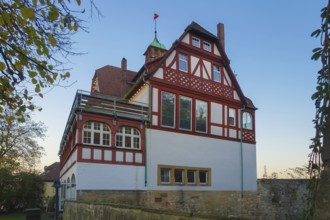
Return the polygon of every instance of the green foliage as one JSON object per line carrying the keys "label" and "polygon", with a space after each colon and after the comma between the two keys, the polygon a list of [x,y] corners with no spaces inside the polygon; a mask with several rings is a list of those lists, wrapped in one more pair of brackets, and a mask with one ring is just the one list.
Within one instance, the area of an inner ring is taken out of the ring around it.
{"label": "green foliage", "polygon": [[[80,4],[80,0],[76,0],[74,5],[70,0],[65,1],[61,0],[48,1],[44,0],[28,0],[24,1],[16,0],[9,0],[5,1],[0,1],[0,118],[5,118],[9,123],[15,120],[24,122],[26,116],[25,112],[37,109],[37,107],[33,101],[33,97],[36,95],[43,97],[43,91],[48,88],[57,85],[62,81],[68,78],[70,75],[63,67],[63,63],[60,58],[64,59],[68,56],[78,54],[71,50],[72,43],[71,36],[80,29],[85,29],[81,25],[82,21],[75,16],[80,11],[74,11],[69,8],[69,4],[77,8]],[[4,107],[16,110],[16,114],[8,118],[3,113]]]}
{"label": "green foliage", "polygon": [[[41,123],[34,122],[28,117],[25,122],[19,122],[14,120],[9,123],[8,124],[8,120],[2,119],[0,117],[0,168],[9,168],[12,170],[22,169],[29,170],[33,169],[43,154],[43,147],[38,144],[36,138],[44,138],[44,133],[46,130],[45,126]],[[7,119],[16,113],[7,109],[4,112]]]}
{"label": "green foliage", "polygon": [[41,179],[38,174],[34,173],[24,172],[12,173],[9,169],[5,168],[0,168],[0,212],[11,212],[17,210],[22,210],[26,208],[30,208],[41,207],[42,205],[43,187],[43,183]]}

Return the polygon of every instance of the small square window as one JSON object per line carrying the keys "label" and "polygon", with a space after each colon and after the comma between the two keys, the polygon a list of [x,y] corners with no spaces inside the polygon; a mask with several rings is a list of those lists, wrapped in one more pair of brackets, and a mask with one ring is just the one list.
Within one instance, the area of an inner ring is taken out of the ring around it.
{"label": "small square window", "polygon": [[208,42],[203,42],[203,49],[207,51],[211,52],[211,44]]}
{"label": "small square window", "polygon": [[192,45],[196,47],[200,48],[200,39],[196,38],[197,37],[192,37]]}

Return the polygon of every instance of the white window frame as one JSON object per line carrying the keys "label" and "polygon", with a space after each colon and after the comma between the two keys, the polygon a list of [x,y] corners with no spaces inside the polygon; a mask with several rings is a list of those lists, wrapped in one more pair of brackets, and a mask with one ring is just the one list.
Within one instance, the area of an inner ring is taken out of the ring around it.
{"label": "white window frame", "polygon": [[[178,68],[179,70],[184,72],[188,72],[188,55],[181,53],[179,53],[178,56]],[[179,64],[181,63],[184,64],[185,69],[184,67],[184,69],[180,67],[183,67]],[[183,59],[184,58],[186,59]]]}
{"label": "white window frame", "polygon": [[[141,148],[141,136],[139,131],[137,128],[126,126],[122,126],[118,128],[116,132],[116,147],[126,149],[140,150]],[[130,146],[126,146],[126,138],[129,138],[130,140]],[[135,138],[138,138],[138,147],[135,147]],[[118,145],[118,137],[121,137],[121,145]]]}
{"label": "white window frame", "polygon": [[[208,41],[203,41],[203,49],[209,52],[211,52],[211,43],[207,42]],[[206,46],[207,45],[209,46]]]}
{"label": "white window frame", "polygon": [[199,48],[200,48],[200,42],[201,42],[199,38],[195,37],[192,37],[192,43],[191,41],[192,45],[193,46]]}
{"label": "white window frame", "polygon": [[[220,66],[217,65],[213,65],[213,81],[221,83],[221,70]],[[217,80],[216,81],[215,75],[218,75],[219,79]]]}
{"label": "white window frame", "polygon": [[248,112],[243,112],[242,116],[243,120],[242,119],[243,123],[243,128],[246,129],[251,130],[253,129],[252,118],[252,114]]}
{"label": "white window frame", "polygon": [[[230,126],[236,126],[236,109],[232,108],[229,108],[228,124]],[[230,122],[232,122],[231,119],[232,117],[233,119],[233,123]]]}
{"label": "white window frame", "polygon": [[[176,124],[175,125],[176,119],[176,94],[164,91],[162,91],[161,94],[161,126],[164,127],[174,128]],[[167,93],[173,95],[174,99],[173,104],[174,102],[173,111],[173,126],[165,125],[163,123],[163,94],[164,94]]]}
{"label": "white window frame", "polygon": [[[186,130],[191,131],[192,129],[192,107],[193,101],[192,103],[192,98],[185,96],[179,96],[179,128],[183,130]],[[190,100],[190,128],[188,129],[186,128],[182,128],[181,125],[181,98],[188,100]]]}
{"label": "white window frame", "polygon": [[[198,132],[203,133],[207,133],[208,131],[208,102],[196,99],[195,104],[195,131]],[[198,130],[197,127],[197,115],[198,117],[197,113],[198,109],[197,110],[198,106],[197,107],[198,103],[205,103],[206,109],[205,108],[206,112],[205,131]]]}
{"label": "white window frame", "polygon": [[[82,131],[83,136],[82,140],[84,144],[88,144],[102,146],[110,146],[111,142],[111,131],[110,127],[106,124],[104,123],[91,121],[87,121],[84,125]],[[97,144],[93,142],[95,141],[94,139],[95,133],[99,133],[100,137],[100,144]],[[85,142],[85,132],[88,132],[90,135],[90,142]],[[108,139],[108,144],[103,144],[104,140],[104,134],[107,135],[108,135],[109,141]],[[96,125],[96,124],[100,124],[100,129],[95,129]],[[104,130],[104,128],[106,128],[109,130]],[[88,128],[87,125],[90,125]]]}
{"label": "white window frame", "polygon": [[[171,169],[167,168],[160,168],[160,180],[161,184],[170,184],[171,182]],[[168,181],[163,181],[162,176],[163,178],[162,171],[163,170],[169,171],[168,172]]]}

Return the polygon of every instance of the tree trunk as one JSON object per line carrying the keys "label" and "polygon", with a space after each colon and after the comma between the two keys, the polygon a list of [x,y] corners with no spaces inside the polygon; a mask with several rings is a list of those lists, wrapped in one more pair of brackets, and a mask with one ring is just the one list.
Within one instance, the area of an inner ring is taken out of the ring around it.
{"label": "tree trunk", "polygon": [[324,167],[324,169],[321,173],[320,179],[317,190],[315,200],[315,204],[314,211],[313,220],[329,220],[330,218],[330,113],[330,109],[328,106],[327,113],[328,117],[326,119],[326,127],[323,133],[323,147],[321,156]]}

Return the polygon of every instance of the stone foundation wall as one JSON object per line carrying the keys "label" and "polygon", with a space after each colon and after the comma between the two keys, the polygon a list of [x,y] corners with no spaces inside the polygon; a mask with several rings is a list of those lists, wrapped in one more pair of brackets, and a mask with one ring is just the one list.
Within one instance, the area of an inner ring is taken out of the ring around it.
{"label": "stone foundation wall", "polygon": [[[77,197],[79,206],[90,204],[91,207],[96,206],[107,204],[120,204],[132,207],[140,213],[153,212],[152,210],[158,210],[156,215],[159,215],[159,211],[179,213],[190,216],[214,217],[218,219],[225,219],[229,218],[238,219],[302,219],[302,216],[308,192],[306,187],[309,180],[280,180],[262,179],[258,181],[258,190],[254,192],[243,192],[243,198],[239,191],[166,191],[77,191]],[[92,219],[108,219],[110,218],[89,218]],[[85,210],[93,210],[93,208],[86,208]],[[97,207],[98,211],[103,208]],[[66,213],[67,204],[64,209]],[[152,219],[160,219],[158,218],[149,218]],[[75,219],[71,217],[67,219]]]}

